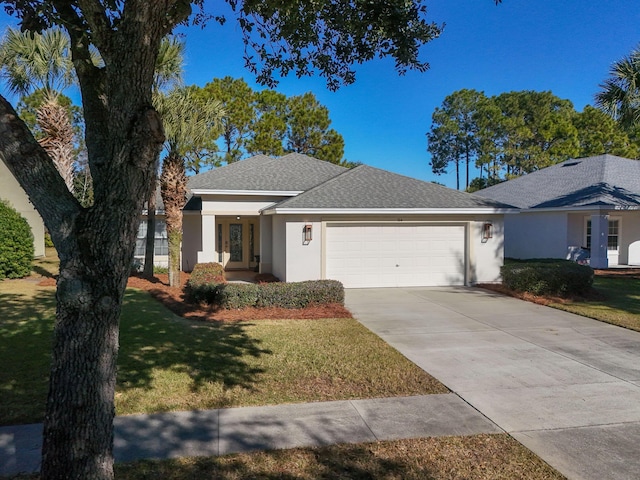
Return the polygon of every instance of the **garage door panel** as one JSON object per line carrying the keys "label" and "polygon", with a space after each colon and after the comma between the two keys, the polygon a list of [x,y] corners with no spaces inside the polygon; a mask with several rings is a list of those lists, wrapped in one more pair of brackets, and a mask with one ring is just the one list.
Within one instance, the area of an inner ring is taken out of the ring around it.
{"label": "garage door panel", "polygon": [[465,227],[461,225],[353,225],[344,224],[340,225],[329,225],[326,230],[326,278],[340,280],[346,287],[407,286],[424,286],[463,285],[465,278]]}

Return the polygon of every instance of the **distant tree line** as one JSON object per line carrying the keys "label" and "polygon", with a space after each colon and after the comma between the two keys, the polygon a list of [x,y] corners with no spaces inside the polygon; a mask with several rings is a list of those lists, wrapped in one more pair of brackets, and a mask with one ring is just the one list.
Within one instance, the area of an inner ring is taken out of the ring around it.
{"label": "distant tree line", "polygon": [[[452,165],[456,172],[456,187],[460,189],[461,175],[464,170],[465,187],[469,191],[474,191],[510,178],[520,176],[568,159],[607,153],[636,159],[639,154],[638,134],[632,129],[626,128],[606,112],[588,105],[581,112],[577,112],[569,100],[559,98],[549,91],[513,91],[490,97],[479,91],[464,89],[454,92],[445,98],[441,106],[436,108],[432,116],[432,127],[427,134],[428,150],[431,154],[431,169],[436,174],[444,174]],[[470,169],[473,165],[480,170],[480,177],[470,179]]]}

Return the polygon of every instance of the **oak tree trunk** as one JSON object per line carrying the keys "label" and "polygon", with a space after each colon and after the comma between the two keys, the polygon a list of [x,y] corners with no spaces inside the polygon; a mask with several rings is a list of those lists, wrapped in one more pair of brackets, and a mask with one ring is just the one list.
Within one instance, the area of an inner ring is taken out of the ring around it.
{"label": "oak tree trunk", "polygon": [[[45,415],[41,476],[45,479],[113,479],[113,425],[119,319],[125,289],[132,262],[142,206],[156,184],[159,152],[164,139],[161,119],[151,104],[151,87],[160,41],[174,25],[188,16],[189,11],[176,11],[177,2],[169,0],[158,2],[128,0],[116,27],[97,9],[98,3],[82,2],[82,12],[71,2],[52,0],[70,36],[72,57],[80,85],[86,127],[85,138],[94,191],[94,205],[84,208],[71,194],[51,159],[34,138],[8,102],[0,96],[0,157],[25,190],[44,221],[60,257],[60,273],[57,286],[57,306],[54,330],[50,381]],[[91,58],[90,43],[100,51],[104,66],[95,65]]]}

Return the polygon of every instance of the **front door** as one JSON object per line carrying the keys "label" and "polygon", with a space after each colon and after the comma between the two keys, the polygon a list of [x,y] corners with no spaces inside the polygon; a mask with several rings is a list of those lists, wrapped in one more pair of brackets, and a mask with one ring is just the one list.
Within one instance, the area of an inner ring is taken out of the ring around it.
{"label": "front door", "polygon": [[247,240],[246,235],[247,226],[246,222],[229,220],[218,223],[218,252],[219,262],[223,265],[225,269],[244,269],[249,267],[249,260],[247,252]]}

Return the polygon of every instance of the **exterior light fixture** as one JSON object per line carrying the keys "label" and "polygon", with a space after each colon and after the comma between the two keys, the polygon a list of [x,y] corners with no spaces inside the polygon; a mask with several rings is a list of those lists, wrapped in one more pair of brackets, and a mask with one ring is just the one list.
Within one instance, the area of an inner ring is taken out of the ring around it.
{"label": "exterior light fixture", "polygon": [[485,241],[493,237],[493,224],[488,222],[483,224],[482,231],[482,240]]}
{"label": "exterior light fixture", "polygon": [[242,217],[238,216],[236,218],[237,220],[241,220],[239,219]]}
{"label": "exterior light fixture", "polygon": [[303,229],[303,233],[304,243],[307,244],[311,242],[312,238],[312,225],[310,224],[306,224]]}

